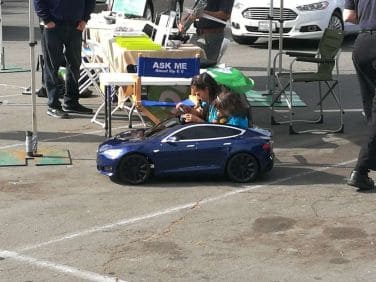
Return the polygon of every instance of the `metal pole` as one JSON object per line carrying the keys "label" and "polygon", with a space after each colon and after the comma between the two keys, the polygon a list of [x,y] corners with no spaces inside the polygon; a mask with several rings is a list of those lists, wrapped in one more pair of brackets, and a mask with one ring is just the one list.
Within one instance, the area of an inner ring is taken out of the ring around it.
{"label": "metal pole", "polygon": [[[280,0],[280,18],[279,35],[279,53],[282,53],[283,49],[283,33],[284,21],[283,12],[284,4],[284,0]],[[282,56],[279,56],[279,72],[282,72]]]}
{"label": "metal pole", "polygon": [[4,70],[5,68],[5,59],[3,43],[3,33],[2,16],[2,4],[3,4],[2,0],[0,0],[0,61],[1,69]]}
{"label": "metal pole", "polygon": [[268,55],[267,74],[267,82],[266,89],[267,94],[272,94],[271,91],[272,91],[271,82],[271,74],[272,54],[272,50],[273,30],[273,25],[274,9],[274,5],[273,1],[275,0],[270,0],[269,20],[269,28],[268,47]]}
{"label": "metal pole", "polygon": [[32,150],[34,157],[37,153],[37,145],[38,141],[37,134],[38,134],[37,129],[37,125],[36,102],[36,97],[35,88],[36,90],[35,81],[35,45],[38,43],[35,41],[34,26],[34,16],[32,0],[29,0],[29,35],[30,57],[30,61],[31,75],[30,79],[31,83],[30,91],[31,89],[32,109],[32,134],[33,132],[32,141]]}

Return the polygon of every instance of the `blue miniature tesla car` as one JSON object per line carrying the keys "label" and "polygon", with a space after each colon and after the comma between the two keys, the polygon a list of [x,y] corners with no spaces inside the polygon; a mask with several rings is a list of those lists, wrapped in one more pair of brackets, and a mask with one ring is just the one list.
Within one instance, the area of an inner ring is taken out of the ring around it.
{"label": "blue miniature tesla car", "polygon": [[207,123],[195,123],[181,124],[178,118],[171,118],[149,129],[130,129],[106,141],[99,146],[97,152],[97,170],[103,174],[114,177],[125,183],[140,184],[148,180],[151,175],[164,176],[175,174],[193,175],[202,174],[225,174],[234,182],[249,182],[253,180],[259,175],[272,169],[274,160],[272,137],[270,131],[258,128],[241,129],[233,126]]}

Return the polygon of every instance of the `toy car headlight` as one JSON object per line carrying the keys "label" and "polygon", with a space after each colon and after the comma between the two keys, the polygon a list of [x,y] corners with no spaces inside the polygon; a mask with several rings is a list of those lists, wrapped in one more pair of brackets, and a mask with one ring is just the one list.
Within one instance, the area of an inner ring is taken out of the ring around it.
{"label": "toy car headlight", "polygon": [[110,159],[115,159],[119,157],[123,152],[123,150],[121,149],[110,149],[105,151],[104,150],[103,155],[106,157]]}
{"label": "toy car headlight", "polygon": [[318,2],[310,4],[309,4],[298,6],[296,8],[301,11],[307,11],[322,10],[326,9],[329,5],[329,2],[327,1],[320,1],[322,2]]}

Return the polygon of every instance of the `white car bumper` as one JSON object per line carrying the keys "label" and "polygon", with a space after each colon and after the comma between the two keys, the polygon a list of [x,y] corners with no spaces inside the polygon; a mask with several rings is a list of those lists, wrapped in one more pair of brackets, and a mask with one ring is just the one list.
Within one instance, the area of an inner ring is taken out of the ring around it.
{"label": "white car bumper", "polygon": [[[303,12],[289,8],[289,13],[290,19],[283,22],[283,34],[285,38],[308,39],[320,39],[325,28],[327,28],[332,14],[326,10],[311,12],[307,11]],[[241,36],[245,37],[249,36],[254,37],[267,37],[269,32],[264,28],[268,27],[268,20],[261,20],[249,19],[243,16],[243,12],[247,9],[241,10],[234,10],[231,19],[231,26],[232,34],[236,36]],[[279,29],[280,25],[278,21],[273,21],[274,30],[273,34],[274,38],[279,36]]]}

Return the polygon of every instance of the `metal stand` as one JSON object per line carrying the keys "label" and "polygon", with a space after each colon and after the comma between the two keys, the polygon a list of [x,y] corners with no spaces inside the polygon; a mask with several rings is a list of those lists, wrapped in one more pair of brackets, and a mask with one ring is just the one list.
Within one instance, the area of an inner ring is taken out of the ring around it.
{"label": "metal stand", "polygon": [[37,152],[38,142],[37,122],[36,105],[36,97],[35,88],[36,90],[35,81],[35,46],[38,44],[35,40],[34,27],[34,17],[32,0],[29,0],[29,35],[30,57],[30,62],[31,74],[30,79],[31,83],[30,85],[32,104],[32,123],[31,142],[32,140],[31,152],[27,152],[30,157],[38,156]]}
{"label": "metal stand", "polygon": [[0,0],[0,63],[2,71],[4,68],[5,70],[5,59],[3,43],[3,34],[2,29],[3,31],[2,22],[2,6],[3,2]]}

